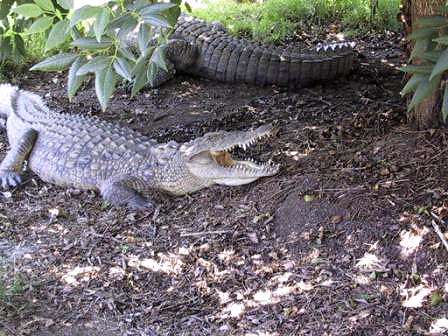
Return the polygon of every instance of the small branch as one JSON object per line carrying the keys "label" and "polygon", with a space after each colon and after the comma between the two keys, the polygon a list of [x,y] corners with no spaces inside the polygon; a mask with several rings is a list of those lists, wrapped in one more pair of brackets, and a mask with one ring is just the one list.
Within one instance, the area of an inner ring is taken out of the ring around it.
{"label": "small branch", "polygon": [[220,231],[207,231],[201,232],[185,233],[181,233],[180,237],[190,237],[207,235],[222,234],[230,233],[234,231],[228,230],[222,230]]}
{"label": "small branch", "polygon": [[431,220],[431,222],[432,225],[434,230],[438,236],[445,248],[448,252],[448,242],[441,230],[439,226],[436,222],[436,220],[440,222],[444,222],[440,219],[441,218],[432,212],[430,212],[430,215],[435,219]]}
{"label": "small branch", "polygon": [[8,326],[5,322],[1,321],[0,322],[0,326],[1,326],[9,332],[10,332],[11,335],[18,335],[15,331]]}
{"label": "small branch", "polygon": [[312,190],[315,192],[324,192],[341,191],[345,192],[358,191],[364,190],[367,188],[363,186],[356,186],[358,187],[348,188],[325,188]]}
{"label": "small branch", "polygon": [[431,220],[431,223],[434,229],[434,230],[442,242],[442,243],[447,251],[448,251],[448,242],[435,220]]}

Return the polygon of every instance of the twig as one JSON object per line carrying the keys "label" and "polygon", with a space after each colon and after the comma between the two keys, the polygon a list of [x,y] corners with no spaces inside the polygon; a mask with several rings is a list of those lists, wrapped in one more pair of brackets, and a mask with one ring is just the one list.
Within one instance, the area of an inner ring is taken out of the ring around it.
{"label": "twig", "polygon": [[234,232],[230,230],[222,230],[220,231],[205,231],[201,232],[185,233],[181,233],[180,237],[202,236],[205,235],[221,234],[224,234]]}
{"label": "twig", "polygon": [[448,148],[445,148],[441,150],[435,155],[429,159],[424,162],[427,163],[428,163],[439,157],[441,155],[448,150]]}
{"label": "twig", "polygon": [[0,326],[1,326],[5,329],[9,331],[11,334],[12,335],[18,335],[15,331],[8,326],[5,322],[1,321],[0,322]]}
{"label": "twig", "polygon": [[442,243],[447,251],[448,251],[448,242],[444,235],[441,231],[440,227],[439,226],[436,222],[435,220],[431,220],[431,223],[434,229],[434,230],[442,242]]}
{"label": "twig", "polygon": [[274,198],[280,194],[285,194],[290,191],[296,188],[298,186],[294,185],[291,185],[293,186],[289,186],[273,194],[269,197],[269,201],[270,200]]}
{"label": "twig", "polygon": [[340,191],[348,192],[353,191],[359,191],[364,190],[367,188],[363,186],[356,186],[358,187],[348,188],[325,188],[312,190],[315,192],[323,192]]}
{"label": "twig", "polygon": [[441,230],[439,226],[436,222],[437,221],[443,223],[445,222],[436,214],[434,212],[430,212],[431,217],[433,217],[433,219],[431,222],[434,229],[434,230],[442,242],[442,243],[448,252],[448,242]]}

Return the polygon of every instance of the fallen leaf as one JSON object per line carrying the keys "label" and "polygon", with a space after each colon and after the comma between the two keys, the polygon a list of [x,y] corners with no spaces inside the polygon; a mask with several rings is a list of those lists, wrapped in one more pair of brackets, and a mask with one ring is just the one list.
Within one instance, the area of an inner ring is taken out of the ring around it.
{"label": "fallen leaf", "polygon": [[336,224],[340,223],[342,221],[343,217],[340,215],[335,215],[330,218],[331,223]]}
{"label": "fallen leaf", "polygon": [[310,202],[314,200],[314,196],[310,195],[305,195],[304,197],[304,201],[306,202]]}

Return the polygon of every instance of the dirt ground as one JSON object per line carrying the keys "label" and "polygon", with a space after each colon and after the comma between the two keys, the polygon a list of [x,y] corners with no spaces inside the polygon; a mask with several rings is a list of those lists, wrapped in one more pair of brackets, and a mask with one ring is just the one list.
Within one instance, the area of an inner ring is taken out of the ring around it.
{"label": "dirt ground", "polygon": [[[399,95],[404,80],[395,67],[402,61],[398,35],[378,36],[372,35],[358,42],[361,65],[352,75],[333,82],[294,91],[279,88],[217,83],[202,79],[180,76],[159,89],[141,93],[136,99],[129,100],[124,89],[120,89],[105,114],[99,108],[90,82],[71,104],[66,98],[64,74],[39,74],[9,75],[10,81],[43,95],[53,110],[94,115],[126,125],[162,141],[185,141],[209,131],[245,129],[273,121],[279,129],[278,135],[248,151],[250,155],[261,160],[272,159],[282,165],[279,174],[242,187],[215,187],[184,197],[163,199],[154,215],[107,207],[97,194],[47,185],[31,174],[24,185],[10,192],[0,193],[0,335],[358,335],[441,335],[448,326],[448,255],[435,232],[432,222],[447,233],[448,199],[448,132],[439,130],[413,131],[405,124],[405,106]],[[0,153],[7,149],[6,136],[0,135]]]}

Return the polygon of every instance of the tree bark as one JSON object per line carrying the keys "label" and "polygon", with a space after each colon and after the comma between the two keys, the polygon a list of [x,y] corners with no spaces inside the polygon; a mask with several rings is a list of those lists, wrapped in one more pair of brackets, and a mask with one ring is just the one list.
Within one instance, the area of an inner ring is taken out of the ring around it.
{"label": "tree bark", "polygon": [[[440,109],[441,109],[441,94],[439,90],[427,98],[409,113],[408,118],[409,123],[415,128],[420,129],[436,128],[442,126],[442,121]],[[411,32],[417,28],[418,28],[417,19],[422,16],[427,16],[437,14],[438,9],[445,3],[445,0],[402,0],[402,12],[405,18],[405,29],[407,33]]]}

